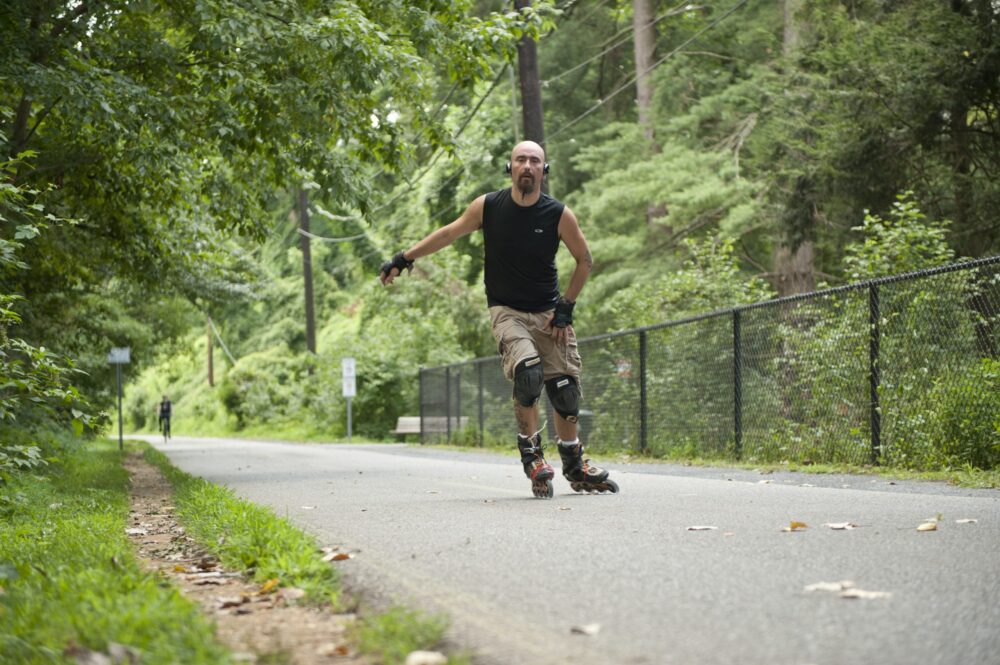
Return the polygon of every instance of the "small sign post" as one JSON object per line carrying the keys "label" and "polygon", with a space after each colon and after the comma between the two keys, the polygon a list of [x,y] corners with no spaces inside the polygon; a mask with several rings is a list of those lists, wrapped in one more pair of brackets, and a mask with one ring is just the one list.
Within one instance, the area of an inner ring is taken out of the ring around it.
{"label": "small sign post", "polygon": [[119,451],[123,450],[123,442],[122,391],[121,366],[130,363],[130,347],[113,347],[108,354],[108,363],[116,366],[117,387],[118,419],[119,439]]}
{"label": "small sign post", "polygon": [[347,432],[348,442],[350,442],[352,435],[352,405],[351,400],[356,394],[356,384],[355,380],[356,372],[355,358],[348,357],[342,359],[342,372],[343,394],[347,402]]}

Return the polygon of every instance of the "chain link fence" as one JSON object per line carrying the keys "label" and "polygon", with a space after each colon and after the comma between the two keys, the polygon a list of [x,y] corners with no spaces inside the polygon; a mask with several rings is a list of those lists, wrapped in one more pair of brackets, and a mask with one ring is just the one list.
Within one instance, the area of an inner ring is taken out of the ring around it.
{"label": "chain link fence", "polygon": [[[584,365],[580,436],[591,452],[634,452],[661,458],[694,457],[755,462],[881,464],[921,469],[965,465],[980,468],[1000,467],[1000,260],[998,256],[714,312],[678,321],[578,340]],[[491,357],[420,371],[421,441],[514,445],[516,431],[509,383],[502,375],[499,358]],[[550,440],[554,440],[553,413],[543,395]]]}

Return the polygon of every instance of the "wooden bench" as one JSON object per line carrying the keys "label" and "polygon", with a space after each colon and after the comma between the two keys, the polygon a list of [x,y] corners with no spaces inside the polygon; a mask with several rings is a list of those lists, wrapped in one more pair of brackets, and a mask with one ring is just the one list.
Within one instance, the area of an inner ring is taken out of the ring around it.
{"label": "wooden bench", "polygon": [[[404,417],[397,418],[396,428],[390,432],[397,435],[421,434],[421,417]],[[429,433],[445,433],[449,431],[449,419],[445,417],[424,417],[423,431]],[[457,418],[453,417],[450,420],[450,431],[457,434],[468,425],[468,417]]]}

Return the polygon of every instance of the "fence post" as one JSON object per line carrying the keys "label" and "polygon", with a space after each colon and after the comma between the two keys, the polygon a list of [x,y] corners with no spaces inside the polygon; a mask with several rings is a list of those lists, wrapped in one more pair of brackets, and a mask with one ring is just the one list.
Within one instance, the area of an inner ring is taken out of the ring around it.
{"label": "fence post", "polygon": [[480,362],[477,365],[478,400],[479,441],[480,448],[484,445],[484,392],[483,369],[484,363]]}
{"label": "fence post", "polygon": [[871,458],[872,464],[877,464],[881,448],[881,419],[879,389],[880,383],[880,369],[879,365],[880,343],[880,308],[879,289],[877,284],[872,284],[869,288],[869,317],[870,329],[869,352],[870,387]]}
{"label": "fence post", "polygon": [[[455,428],[457,433],[461,433],[462,396],[461,390],[462,370],[458,368],[455,382],[456,382],[455,394],[456,398],[456,405]],[[448,442],[451,443],[451,428],[449,422],[449,429]]]}
{"label": "fence post", "polygon": [[425,396],[424,392],[425,378],[425,369],[420,366],[418,375],[419,395],[420,434],[420,442],[422,446],[425,443],[424,438],[424,430],[425,412],[424,408],[425,404]]}
{"label": "fence post", "polygon": [[446,402],[445,407],[446,440],[450,443],[451,433],[451,369],[449,367],[445,369],[445,398]]}
{"label": "fence post", "polygon": [[736,459],[740,459],[742,452],[742,384],[741,367],[742,363],[741,352],[741,321],[739,309],[733,309],[733,363],[734,427],[734,443]]}
{"label": "fence post", "polygon": [[639,410],[640,420],[639,443],[639,453],[646,453],[648,442],[648,407],[647,384],[647,332],[643,329],[639,334],[639,363],[640,385],[640,399]]}

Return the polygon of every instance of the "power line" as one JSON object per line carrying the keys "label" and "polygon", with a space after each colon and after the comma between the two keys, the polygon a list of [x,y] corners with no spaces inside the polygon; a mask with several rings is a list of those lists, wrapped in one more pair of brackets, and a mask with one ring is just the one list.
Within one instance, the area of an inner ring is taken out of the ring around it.
{"label": "power line", "polygon": [[640,75],[647,74],[702,35],[712,29],[731,14],[748,2],[748,0],[740,0],[717,19],[675,48],[644,71],[634,74],[623,84],[593,106],[549,135],[549,139],[571,127],[597,110],[624,90],[630,87]]}
{"label": "power line", "polygon": [[[416,178],[408,181],[405,189],[381,204],[372,209],[369,214],[373,214],[388,207],[404,196],[412,192],[415,187],[430,171],[442,154],[442,150],[438,147],[434,152],[431,160],[424,170],[420,172]],[[493,81],[490,87],[480,98],[475,106],[451,138],[453,140],[458,139],[478,112],[482,106],[499,84],[511,63],[506,63]],[[309,233],[299,229],[299,233],[314,240],[326,242],[349,242],[365,237],[368,233],[366,231],[354,236],[339,238],[328,238]],[[363,224],[364,219],[359,216],[349,216],[335,215],[326,211],[320,211],[321,216],[341,221],[355,221]],[[454,176],[443,184],[446,184],[457,176]]]}
{"label": "power line", "polygon": [[[614,43],[594,56],[548,79],[542,81],[542,85],[547,85],[587,65],[617,48],[632,39],[633,35],[629,34],[628,36]],[[682,4],[670,10],[653,20],[649,26],[655,25],[665,18],[690,11],[692,7],[687,1]],[[628,32],[633,32],[634,28],[631,27],[621,30],[609,39],[614,40],[618,35]]]}

